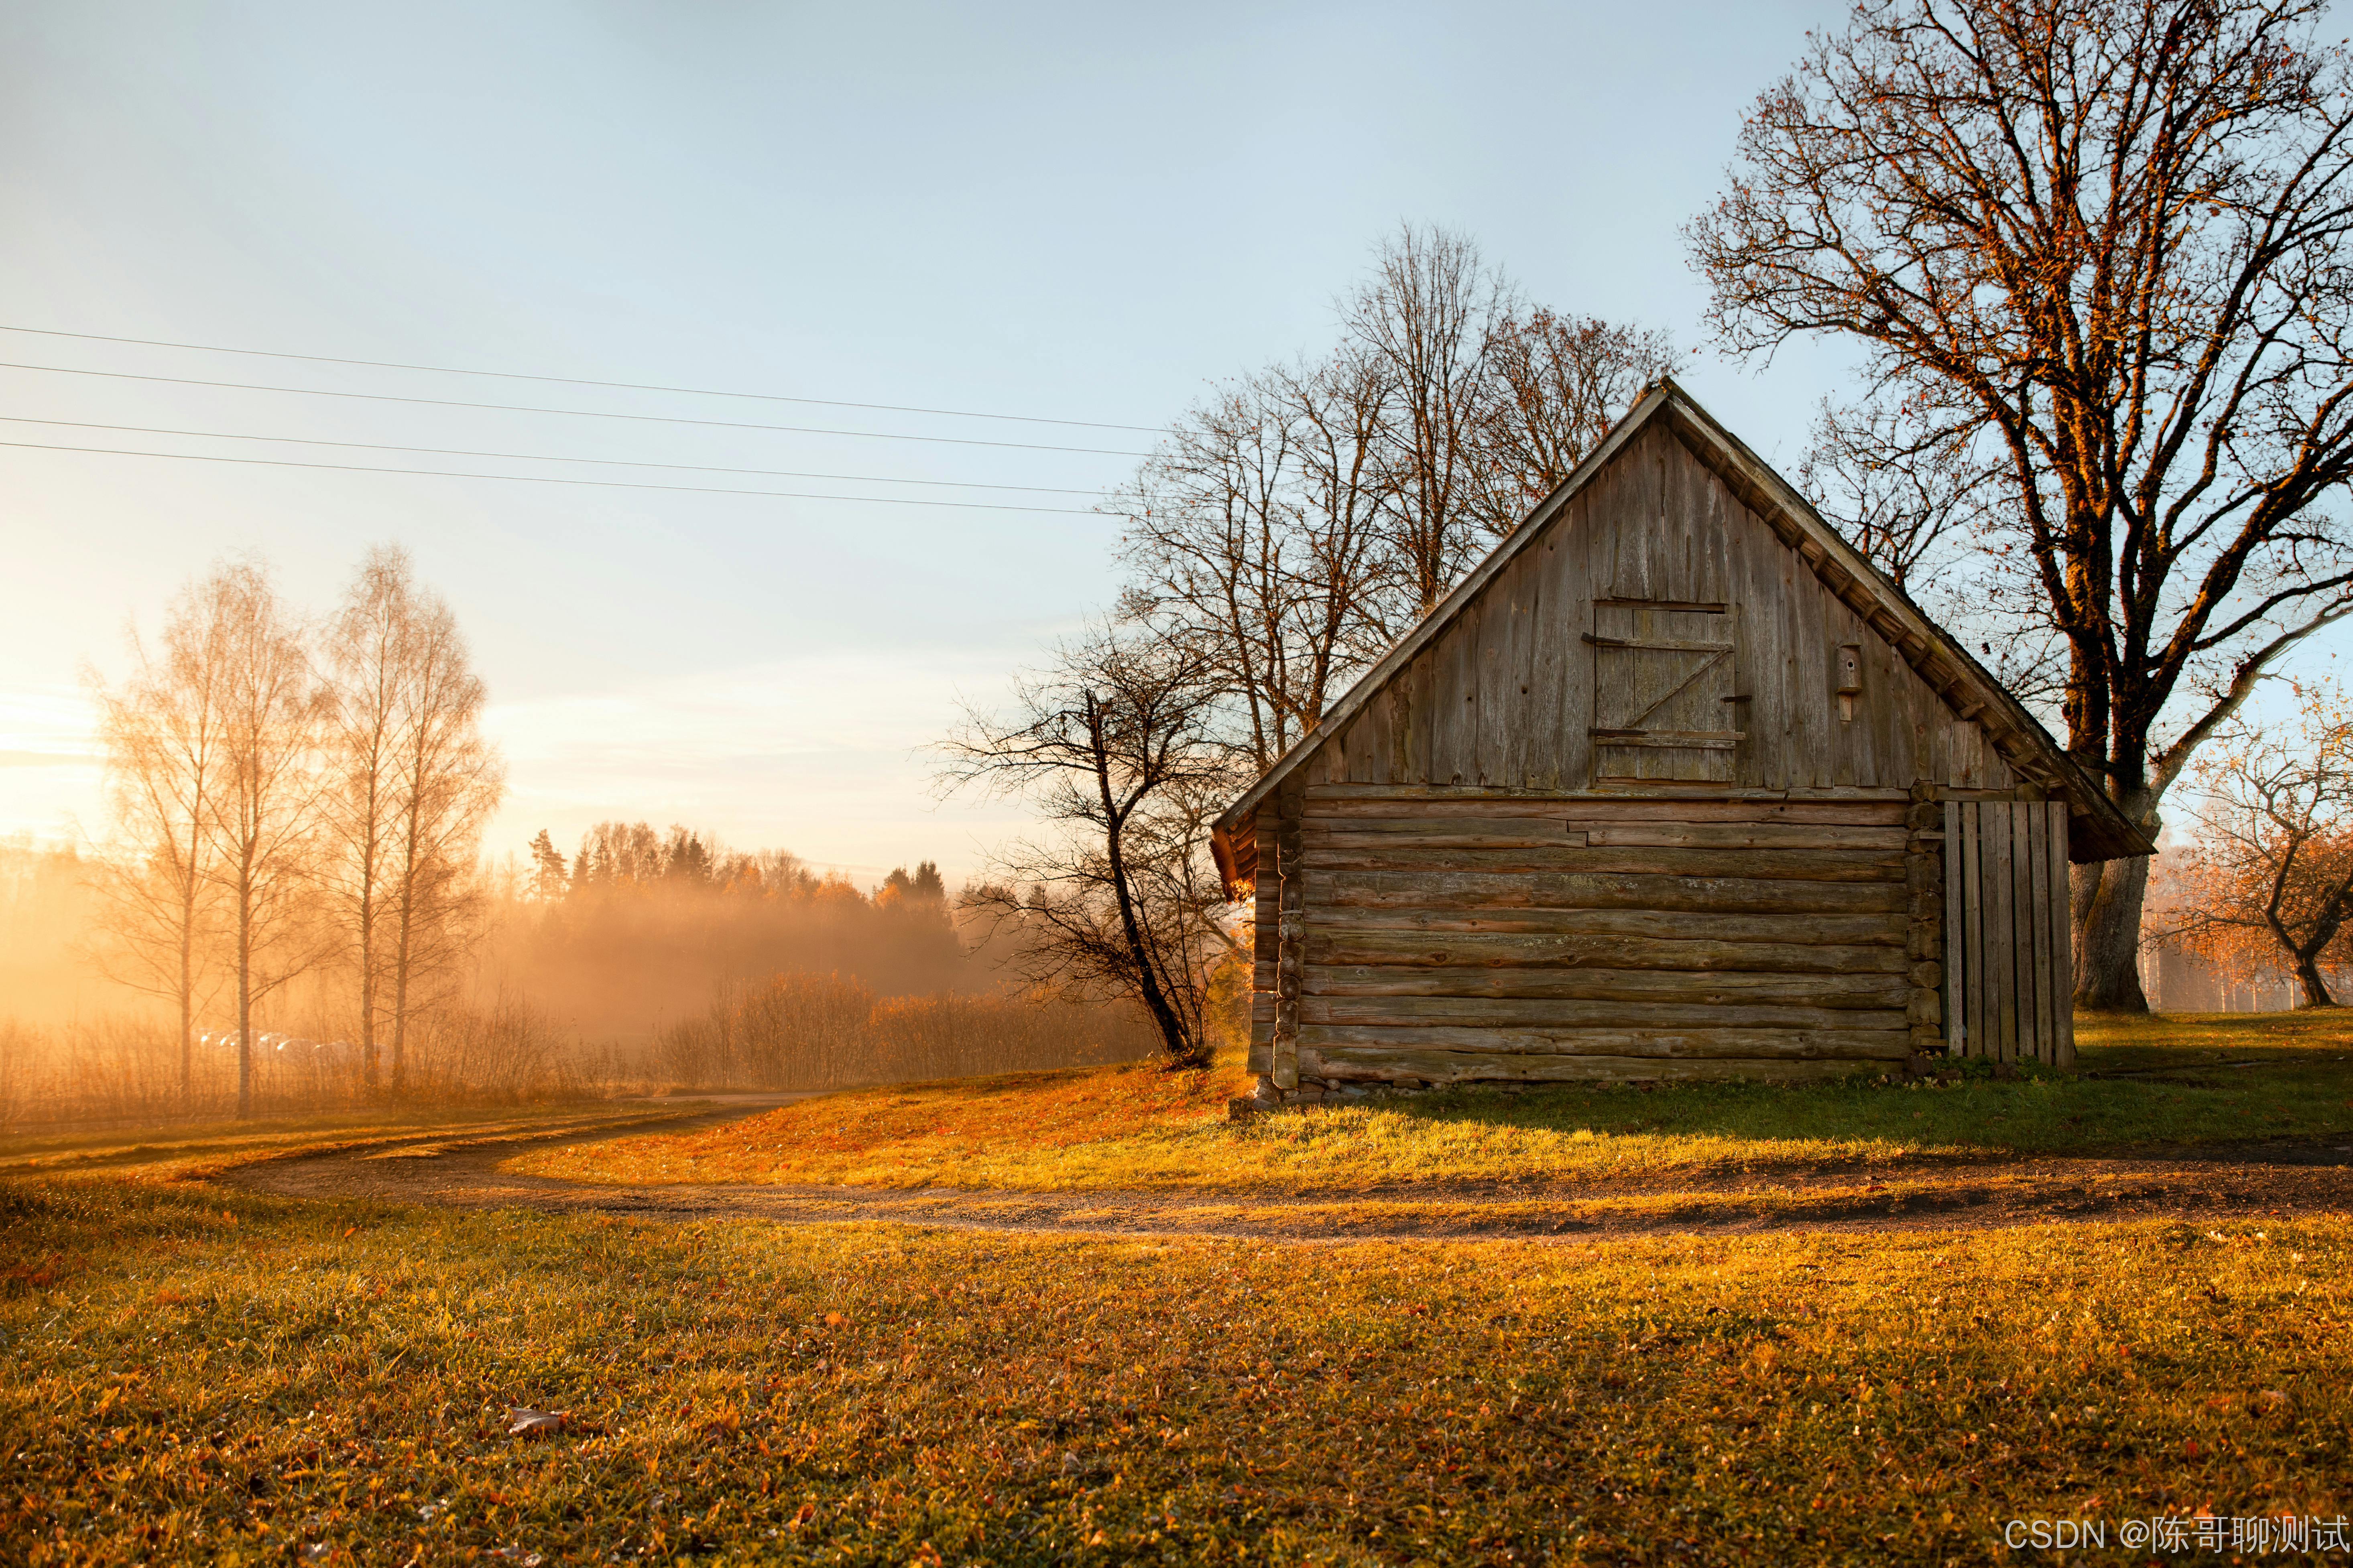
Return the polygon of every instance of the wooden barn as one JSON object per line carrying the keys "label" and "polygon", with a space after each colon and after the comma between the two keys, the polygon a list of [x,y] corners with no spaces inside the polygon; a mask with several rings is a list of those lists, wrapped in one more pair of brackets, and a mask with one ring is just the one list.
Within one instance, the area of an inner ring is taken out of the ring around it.
{"label": "wooden barn", "polygon": [[1902,1069],[1915,1052],[2064,1063],[2073,1058],[2067,864],[2150,853],[2151,846],[2035,720],[1947,634],[1855,552],[1793,489],[1670,381],[1651,388],[1588,459],[1219,820],[1212,846],[1231,890],[1254,890],[1257,936],[1251,1063],[1285,1098],[1312,1099],[1356,1085],[1588,1079],[1796,1080]]}

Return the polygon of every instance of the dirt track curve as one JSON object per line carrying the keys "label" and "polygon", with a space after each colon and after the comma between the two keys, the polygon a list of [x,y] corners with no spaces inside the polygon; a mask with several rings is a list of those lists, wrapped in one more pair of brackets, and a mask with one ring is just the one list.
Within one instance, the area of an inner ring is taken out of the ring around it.
{"label": "dirt track curve", "polygon": [[623,1125],[592,1125],[480,1141],[413,1138],[242,1166],[224,1179],[253,1192],[301,1199],[353,1199],[691,1221],[735,1218],[800,1224],[879,1222],[986,1232],[1098,1237],[1207,1237],[1312,1242],[1381,1239],[1576,1241],[1639,1235],[1742,1233],[1797,1229],[1833,1232],[1930,1232],[2031,1224],[2153,1218],[2211,1222],[2274,1215],[2353,1215],[2353,1140],[2275,1142],[2143,1152],[2127,1157],[1920,1159],[1871,1167],[1801,1167],[1577,1186],[1417,1184],[1300,1195],[1185,1189],[1040,1192],[769,1185],[588,1185],[502,1170],[517,1155],[551,1144],[707,1126],[762,1110],[791,1096],[744,1100],[649,1124],[639,1110]]}

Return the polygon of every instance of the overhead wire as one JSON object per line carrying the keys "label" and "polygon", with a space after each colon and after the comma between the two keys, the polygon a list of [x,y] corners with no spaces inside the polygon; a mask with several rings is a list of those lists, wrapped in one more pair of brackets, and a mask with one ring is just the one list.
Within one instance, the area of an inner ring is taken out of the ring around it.
{"label": "overhead wire", "polygon": [[0,368],[157,384],[477,410],[516,412],[707,427],[824,435],[857,438],[1134,458],[1149,457],[1145,452],[946,437],[861,431],[597,410],[509,405],[398,395],[250,384],[0,361]]}
{"label": "overhead wire", "polygon": [[245,433],[143,426],[0,415],[0,423],[198,438],[301,445],[347,449],[473,458],[500,460],[564,463],[764,477],[987,489],[1066,495],[1100,495],[1100,489],[1037,486],[976,481],[946,480],[648,461],[348,441]]}
{"label": "overhead wire", "polygon": [[1089,516],[1103,515],[1092,509],[952,500],[916,497],[882,497],[781,491],[726,487],[683,486],[643,481],[423,469],[312,462],[216,454],[167,453],[136,449],[87,447],[58,444],[0,440],[0,448],[7,448],[285,468],[301,469],[470,479],[687,493],[826,500],[860,503]]}
{"label": "overhead wire", "polygon": [[1159,427],[1050,417],[693,387],[372,360],[79,332],[0,323],[0,331],[116,344],[153,347],[347,366],[464,375],[529,382],[860,409],[1160,434]]}

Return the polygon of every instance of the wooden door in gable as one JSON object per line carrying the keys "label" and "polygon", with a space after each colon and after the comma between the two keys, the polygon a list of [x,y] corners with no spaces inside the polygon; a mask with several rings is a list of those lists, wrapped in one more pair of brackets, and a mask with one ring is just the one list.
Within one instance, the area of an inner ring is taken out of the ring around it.
{"label": "wooden door in gable", "polygon": [[1612,599],[1596,601],[1594,631],[1585,637],[1593,651],[1593,754],[1596,783],[1642,781],[1733,783],[1741,715],[1736,699],[1736,614],[1728,605]]}

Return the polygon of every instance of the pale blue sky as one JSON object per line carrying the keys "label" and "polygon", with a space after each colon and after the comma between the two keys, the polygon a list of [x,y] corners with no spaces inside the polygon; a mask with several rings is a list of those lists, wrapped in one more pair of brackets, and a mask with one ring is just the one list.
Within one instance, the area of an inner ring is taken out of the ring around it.
{"label": "pale blue sky", "polygon": [[[0,323],[300,352],[1155,426],[1219,378],[1329,341],[1333,300],[1400,218],[1460,227],[1546,303],[1669,328],[1685,350],[1705,346],[1678,226],[1714,196],[1742,109],[1841,7],[1803,4],[1224,7],[115,5],[23,0],[0,11]],[[369,542],[400,540],[458,608],[492,689],[515,792],[490,847],[512,851],[542,825],[567,842],[601,816],[685,821],[869,875],[921,855],[962,870],[1013,823],[1005,808],[934,803],[922,754],[962,693],[987,700],[1039,643],[1111,597],[1113,526],[1102,518],[545,487],[0,450],[0,832],[97,825],[78,668],[121,668],[121,629],[225,552],[260,551],[294,596],[323,608]],[[161,385],[0,369],[0,416],[1096,489],[1133,467],[1124,457],[680,427]],[[565,389],[100,345],[0,332],[0,360],[205,378],[1127,449],[1149,438],[1126,433]],[[1756,374],[1704,353],[1686,355],[1692,389],[1763,453],[1788,460],[1841,362],[1809,352]],[[465,468],[478,464],[0,424],[6,440]],[[882,491],[894,487],[747,479],[759,488]]]}

